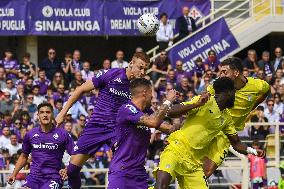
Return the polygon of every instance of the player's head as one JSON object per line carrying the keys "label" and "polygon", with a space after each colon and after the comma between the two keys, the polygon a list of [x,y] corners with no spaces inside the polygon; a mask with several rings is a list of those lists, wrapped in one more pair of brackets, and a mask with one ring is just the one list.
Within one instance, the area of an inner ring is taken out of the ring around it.
{"label": "player's head", "polygon": [[221,99],[222,107],[225,108],[229,108],[233,107],[235,98],[235,94],[234,81],[227,77],[221,77],[217,79],[216,79],[213,84],[213,87],[215,91],[215,97]]}
{"label": "player's head", "polygon": [[52,121],[54,117],[53,116],[53,108],[51,104],[49,103],[44,102],[44,103],[39,104],[37,108],[38,110],[38,117],[39,121],[42,126],[47,126],[53,123],[52,122]]}
{"label": "player's head", "polygon": [[144,78],[138,78],[131,81],[130,86],[130,92],[133,100],[134,99],[138,99],[142,101],[142,102],[146,104],[146,107],[150,107],[151,106],[152,94],[152,86],[150,81]]}
{"label": "player's head", "polygon": [[137,52],[136,54],[135,52],[130,63],[129,64],[129,69],[126,71],[129,72],[130,78],[128,79],[132,80],[132,79],[144,77],[148,68],[150,63],[150,59],[147,54],[146,54],[143,52]]}
{"label": "player's head", "polygon": [[242,76],[243,72],[243,67],[241,59],[240,59],[236,57],[230,57],[232,58],[228,58],[222,62],[221,63],[220,77],[228,77],[234,81],[235,81],[235,79],[241,76]]}

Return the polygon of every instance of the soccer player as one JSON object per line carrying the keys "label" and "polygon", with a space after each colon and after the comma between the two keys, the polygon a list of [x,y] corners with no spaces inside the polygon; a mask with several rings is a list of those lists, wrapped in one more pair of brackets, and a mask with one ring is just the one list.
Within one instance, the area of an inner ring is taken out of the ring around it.
{"label": "soccer player", "polygon": [[74,145],[74,143],[71,137],[64,129],[58,128],[52,124],[53,116],[53,108],[51,104],[47,103],[41,103],[38,107],[38,118],[40,123],[39,127],[33,129],[25,135],[23,142],[22,152],[15,166],[15,168],[12,174],[8,179],[8,184],[13,184],[16,178],[16,176],[19,172],[27,163],[29,154],[32,156],[32,161],[30,169],[30,173],[27,177],[25,182],[24,187],[34,189],[57,189],[62,188],[63,184],[59,171],[62,163],[62,159],[65,149],[71,155]]}
{"label": "soccer player", "polygon": [[168,114],[172,116],[178,116],[180,112],[180,108],[183,112],[187,112],[187,117],[183,127],[179,130],[171,134],[168,139],[169,143],[161,155],[159,167],[154,174],[157,174],[157,182],[156,187],[159,189],[167,189],[172,179],[177,178],[181,188],[192,189],[208,189],[207,178],[204,174],[202,167],[202,163],[200,156],[208,151],[208,146],[219,132],[223,131],[230,141],[235,150],[243,154],[253,154],[263,156],[264,154],[263,150],[258,150],[248,147],[240,142],[234,126],[234,123],[226,108],[233,107],[235,95],[234,82],[230,79],[226,77],[216,79],[213,85],[215,91],[215,95],[212,95],[206,104],[196,109],[190,110],[189,105],[196,102],[201,97],[199,96],[195,97],[192,101],[173,106]]}
{"label": "soccer player", "polygon": [[[132,60],[127,68],[119,68],[101,71],[91,80],[87,80],[84,84],[76,88],[59,114],[56,119],[57,124],[62,123],[66,114],[69,109],[80,97],[83,93],[88,92],[96,88],[100,90],[94,110],[87,123],[86,126],[78,140],[69,164],[67,168],[68,181],[69,185],[72,189],[79,189],[81,185],[80,172],[82,166],[89,157],[95,154],[100,147],[105,144],[112,146],[114,136],[113,127],[114,129],[118,109],[130,99],[129,84],[132,79],[143,77],[150,62],[149,57],[144,53],[134,53]],[[66,171],[62,171],[62,176],[66,176]]]}
{"label": "soccer player", "polygon": [[[121,106],[118,112],[117,119],[117,125],[115,129],[116,139],[115,149],[112,161],[111,161],[109,173],[109,182],[108,189],[128,189],[132,188],[139,189],[147,189],[147,174],[144,166],[148,147],[149,147],[151,132],[149,128],[155,128],[166,133],[170,133],[178,129],[178,126],[173,126],[162,121],[166,114],[171,104],[176,98],[176,94],[174,90],[169,91],[166,98],[167,99],[156,112],[152,113],[152,110],[150,109],[152,96],[152,87],[150,81],[143,79],[134,79],[130,85],[130,91],[132,95],[131,101]],[[203,98],[197,103],[191,105],[192,109],[197,107],[205,103],[207,99]]]}
{"label": "soccer player", "polygon": [[[234,105],[233,107],[229,109],[229,114],[232,118],[237,131],[241,131],[244,129],[246,120],[251,111],[255,109],[258,105],[264,101],[270,91],[270,86],[266,81],[249,77],[243,76],[243,66],[242,62],[239,58],[233,57],[225,60],[221,63],[220,77],[228,77],[233,80],[236,91]],[[228,149],[230,145],[230,142],[224,133],[220,132],[215,138],[210,145],[209,150],[206,154],[204,161],[203,167],[206,177],[210,177],[217,167],[221,165],[224,159],[228,153]],[[211,84],[208,88],[209,93],[213,95],[215,93]]]}

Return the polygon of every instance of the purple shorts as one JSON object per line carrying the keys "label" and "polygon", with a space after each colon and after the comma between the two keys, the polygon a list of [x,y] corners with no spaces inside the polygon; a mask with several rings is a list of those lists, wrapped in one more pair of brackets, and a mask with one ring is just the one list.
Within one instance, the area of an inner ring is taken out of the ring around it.
{"label": "purple shorts", "polygon": [[114,134],[113,129],[107,128],[104,126],[96,127],[92,126],[91,128],[90,126],[85,128],[80,136],[76,145],[74,148],[74,150],[73,154],[83,154],[94,155],[100,148],[102,146],[105,144],[109,145],[111,147],[114,140]]}
{"label": "purple shorts", "polygon": [[29,175],[28,175],[24,184],[23,183],[23,187],[27,187],[33,189],[61,189],[63,186],[63,184],[61,180],[60,179],[42,178],[37,177]]}
{"label": "purple shorts", "polygon": [[137,175],[114,173],[110,173],[108,179],[109,180],[108,189],[118,189],[116,188],[123,189],[148,189],[148,179],[147,175]]}

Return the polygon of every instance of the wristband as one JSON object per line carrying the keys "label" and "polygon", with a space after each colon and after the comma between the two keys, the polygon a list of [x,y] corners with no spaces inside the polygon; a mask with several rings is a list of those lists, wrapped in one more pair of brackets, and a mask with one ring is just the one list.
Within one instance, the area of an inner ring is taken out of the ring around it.
{"label": "wristband", "polygon": [[247,147],[247,152],[248,154],[252,154],[257,156],[258,154],[256,150],[256,149],[249,147]]}
{"label": "wristband", "polygon": [[169,108],[171,105],[173,103],[168,100],[166,100],[163,104],[168,106]]}

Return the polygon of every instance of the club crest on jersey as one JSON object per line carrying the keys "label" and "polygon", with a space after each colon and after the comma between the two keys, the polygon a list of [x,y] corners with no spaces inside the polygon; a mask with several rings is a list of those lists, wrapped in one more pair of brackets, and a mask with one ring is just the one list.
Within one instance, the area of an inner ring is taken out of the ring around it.
{"label": "club crest on jersey", "polygon": [[137,109],[132,105],[128,104],[126,106],[131,112],[135,114],[138,113]]}
{"label": "club crest on jersey", "polygon": [[76,144],[74,147],[74,151],[77,151],[79,148]]}
{"label": "club crest on jersey", "polygon": [[252,95],[248,95],[248,101],[252,101]]}
{"label": "club crest on jersey", "polygon": [[225,120],[224,119],[222,116],[220,119],[221,125],[223,125]]}
{"label": "club crest on jersey", "polygon": [[59,137],[59,136],[56,132],[53,136],[53,137],[56,141]]}
{"label": "club crest on jersey", "polygon": [[40,137],[39,136],[38,134],[34,134],[32,138],[36,137]]}

